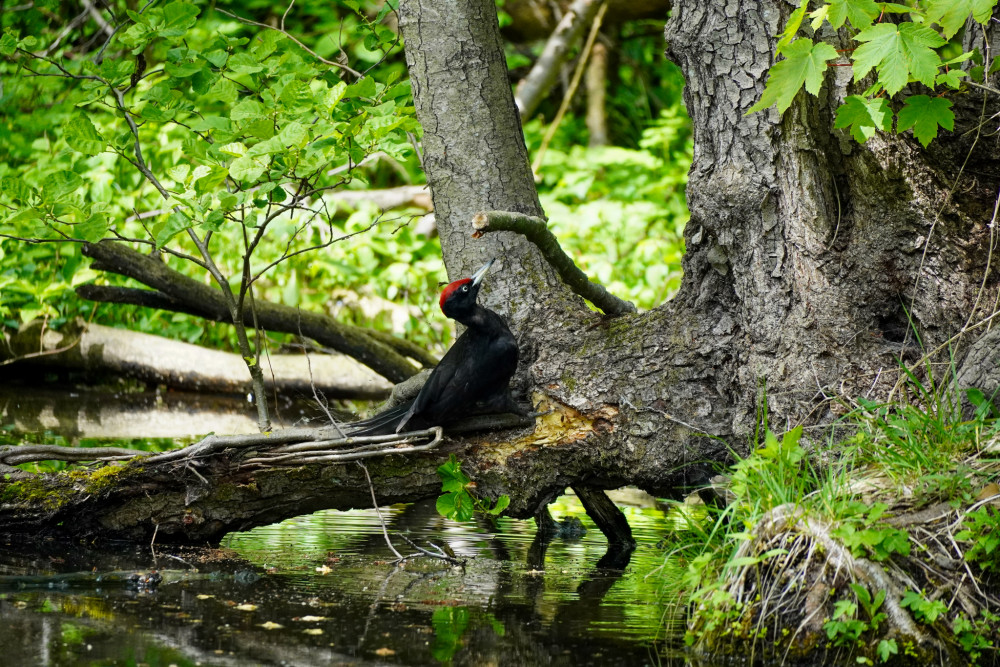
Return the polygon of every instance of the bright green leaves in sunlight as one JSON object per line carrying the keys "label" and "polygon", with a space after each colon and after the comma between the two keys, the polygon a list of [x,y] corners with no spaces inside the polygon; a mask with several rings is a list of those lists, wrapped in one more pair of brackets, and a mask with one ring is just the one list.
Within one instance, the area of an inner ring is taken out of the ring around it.
{"label": "bright green leaves in sunlight", "polygon": [[438,499],[436,504],[437,510],[442,516],[458,521],[469,521],[477,511],[490,516],[499,515],[510,503],[509,496],[501,495],[492,507],[473,494],[474,483],[461,470],[461,464],[452,453],[447,462],[438,467],[437,473],[442,480],[442,494]]}
{"label": "bright green leaves in sunlight", "polygon": [[919,81],[930,87],[934,85],[941,59],[933,49],[944,45],[945,41],[935,30],[913,23],[880,23],[859,33],[854,39],[864,43],[854,51],[854,80],[858,81],[866,75],[872,68],[876,68],[883,87],[891,95],[897,94],[910,80]]}
{"label": "bright green leaves in sunlight", "polygon": [[[747,113],[774,106],[783,113],[803,85],[813,95],[818,94],[828,62],[839,55],[848,62],[834,63],[853,67],[853,81],[859,84],[874,72],[875,80],[864,93],[848,95],[837,111],[835,128],[848,130],[856,141],[863,143],[876,133],[892,131],[896,113],[895,132],[901,133],[912,129],[915,138],[926,147],[938,134],[940,128],[951,130],[955,124],[950,101],[921,94],[897,100],[893,98],[911,84],[921,84],[932,90],[961,90],[967,77],[981,81],[985,67],[982,56],[974,51],[954,56],[958,44],[953,40],[970,18],[981,24],[988,23],[999,0],[921,0],[911,3],[881,3],[870,0],[840,0],[818,1],[802,0],[800,6],[789,15],[776,49],[778,57],[785,56],[773,65],[761,99]],[[824,27],[843,31],[858,45],[838,55],[830,44],[812,42]],[[970,58],[978,65],[966,73],[958,66]],[[803,22],[806,15],[812,20]]]}
{"label": "bright green leaves in sunlight", "polygon": [[807,39],[798,39],[784,48],[780,53],[786,57],[772,66],[769,78],[760,101],[749,110],[750,113],[775,105],[781,113],[786,110],[803,84],[812,95],[817,94],[822,83],[826,67],[826,62],[837,57],[837,51],[831,46],[821,42],[816,44]]}
{"label": "bright green leaves in sunlight", "polygon": [[[323,198],[334,187],[364,185],[370,176],[386,180],[375,167],[357,168],[375,153],[390,157],[399,171],[417,163],[408,133],[421,133],[414,115],[399,36],[367,15],[367,4],[356,12],[314,0],[304,0],[291,9],[227,2],[209,4],[178,0],[131,5],[117,0],[99,8],[114,34],[96,30],[93,17],[70,24],[59,12],[4,12],[0,48],[0,233],[7,236],[0,253],[0,314],[13,327],[12,313],[58,315],[80,307],[71,291],[86,265],[78,241],[97,241],[113,233],[183,255],[193,255],[187,230],[210,236],[222,274],[241,275],[247,229],[261,270],[287,258],[313,272],[321,270],[296,253],[332,244],[356,225]],[[360,77],[328,64],[279,31],[250,26],[225,14],[225,8],[265,24],[282,22],[290,34],[324,58],[344,56],[367,75]],[[39,243],[37,261],[18,263],[7,249],[16,245],[18,258],[27,253],[15,239],[75,242],[58,247]],[[329,301],[329,289],[306,296],[314,304]],[[61,286],[45,294],[33,288],[35,282]],[[275,287],[268,279],[253,283],[263,294]],[[198,266],[178,268],[202,279]],[[50,308],[40,302],[43,297],[60,303]],[[417,169],[405,176],[413,183]]]}
{"label": "bright green leaves in sunlight", "polygon": [[153,7],[141,13],[129,10],[127,14],[134,24],[125,31],[121,38],[122,45],[133,49],[133,54],[138,54],[153,39],[157,37],[174,40],[184,36],[187,31],[194,26],[200,12],[199,8],[188,2],[174,1],[160,8]]}
{"label": "bright green leaves in sunlight", "polygon": [[905,99],[905,106],[899,111],[897,131],[902,132],[912,128],[915,137],[925,148],[937,136],[939,127],[949,130],[953,130],[954,122],[954,114],[951,110],[952,102],[943,98],[931,98],[925,95],[915,95]]}
{"label": "bright green leaves in sunlight", "polygon": [[64,128],[64,137],[68,145],[74,150],[92,156],[100,153],[106,148],[106,143],[103,138],[97,131],[92,122],[84,114],[78,114],[73,116]]}
{"label": "bright green leaves in sunlight", "polygon": [[996,0],[929,0],[926,4],[926,18],[928,22],[939,24],[945,38],[950,39],[964,26],[970,14],[979,24],[985,24],[989,19],[996,4]]}
{"label": "bright green leaves in sunlight", "polygon": [[840,108],[835,121],[835,127],[839,129],[849,128],[852,137],[859,143],[863,143],[873,136],[877,130],[888,131],[892,128],[892,112],[885,98],[870,99],[857,95],[853,95],[846,98],[844,105]]}
{"label": "bright green leaves in sunlight", "polygon": [[823,19],[827,20],[833,27],[838,29],[844,25],[845,21],[849,20],[852,26],[859,29],[869,26],[880,13],[879,6],[872,0],[834,0],[825,4],[810,14],[813,21],[812,25],[814,30],[818,29]]}

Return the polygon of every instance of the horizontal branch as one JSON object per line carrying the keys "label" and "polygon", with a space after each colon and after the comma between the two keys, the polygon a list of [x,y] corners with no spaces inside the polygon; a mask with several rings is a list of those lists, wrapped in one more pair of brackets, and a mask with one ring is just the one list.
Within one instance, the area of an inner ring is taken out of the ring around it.
{"label": "horizontal branch", "polygon": [[[225,298],[221,291],[183,275],[156,259],[113,241],[107,240],[83,246],[83,254],[94,259],[92,268],[112,272],[132,278],[154,289],[153,294],[143,294],[141,290],[126,290],[89,286],[77,291],[85,298],[122,303],[135,303],[187,313],[218,322],[232,322],[231,314]],[[362,328],[343,324],[327,316],[256,299],[256,321],[249,307],[244,309],[244,323],[248,326],[258,325],[265,330],[296,334],[307,337],[359,361],[392,382],[399,382],[413,375],[417,369],[402,355],[411,353],[413,346],[407,343],[388,344],[385,336],[374,336]],[[421,362],[427,361],[427,354],[421,354]]]}
{"label": "horizontal branch", "polygon": [[590,280],[563,250],[544,219],[513,212],[499,211],[481,211],[473,217],[474,236],[478,237],[484,233],[499,231],[509,231],[521,234],[538,247],[545,259],[557,272],[565,284],[575,293],[588,300],[607,315],[616,316],[637,312],[634,305],[611,294],[601,285]]}

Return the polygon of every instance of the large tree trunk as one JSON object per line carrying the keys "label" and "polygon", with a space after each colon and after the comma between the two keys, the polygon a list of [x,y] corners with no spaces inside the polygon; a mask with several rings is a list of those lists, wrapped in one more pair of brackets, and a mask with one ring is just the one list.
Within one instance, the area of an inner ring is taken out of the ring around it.
{"label": "large tree trunk", "polygon": [[[483,300],[508,318],[523,350],[516,386],[553,412],[541,418],[533,434],[524,431],[449,442],[444,450],[457,452],[483,495],[510,494],[512,517],[528,517],[568,485],[598,490],[633,483],[655,494],[673,494],[707,477],[709,464],[746,443],[765,396],[772,424],[830,422],[839,395],[886,397],[896,379],[897,359],[914,360],[920,353],[908,317],[927,351],[995,308],[997,280],[986,272],[1000,152],[996,136],[976,135],[984,101],[976,95],[951,132],[924,151],[910,136],[880,135],[861,147],[832,129],[832,110],[848,90],[849,71],[832,67],[821,99],[801,96],[783,118],[773,111],[744,116],[760,95],[781,20],[793,5],[762,0],[723,3],[689,0],[676,3],[667,30],[669,52],[687,76],[686,98],[695,129],[695,156],[688,193],[692,217],[686,232],[685,278],[678,298],[652,311],[611,318],[592,312],[562,284],[532,244],[508,231],[473,240],[469,220],[481,209],[541,214],[505,69],[493,0],[403,0],[400,11],[418,116],[425,129],[425,162],[449,273],[461,275],[494,255],[501,258]],[[134,537],[159,529],[161,539],[196,540],[321,507],[367,506],[370,501],[364,476],[353,464],[309,465],[294,474],[242,467],[242,454],[234,450],[196,475],[187,465],[172,471],[135,471],[145,484],[140,493],[64,488],[56,516],[67,527],[71,510],[89,517],[79,526]],[[435,471],[444,451],[385,459],[371,467],[379,501],[415,501],[439,492]],[[0,521],[0,526],[24,526],[27,507],[0,486],[6,509],[22,516]],[[957,359],[985,326],[953,344]],[[985,118],[996,112],[997,98],[988,98]],[[967,368],[970,383],[983,375]]]}

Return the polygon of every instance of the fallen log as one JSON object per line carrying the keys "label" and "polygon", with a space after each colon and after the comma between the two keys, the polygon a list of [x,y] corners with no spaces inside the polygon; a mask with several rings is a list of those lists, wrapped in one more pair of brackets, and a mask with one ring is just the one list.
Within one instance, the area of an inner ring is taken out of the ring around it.
{"label": "fallen log", "polygon": [[[244,361],[237,355],[148,334],[80,322],[58,331],[46,328],[42,321],[36,320],[23,328],[9,340],[9,357],[3,362],[12,369],[19,367],[59,368],[83,372],[96,377],[119,376],[190,391],[245,394],[250,391],[251,381]],[[385,398],[393,386],[378,374],[343,355],[299,354],[262,355],[261,361],[268,390],[286,394],[312,395],[313,389],[330,398],[347,397],[365,399]]]}

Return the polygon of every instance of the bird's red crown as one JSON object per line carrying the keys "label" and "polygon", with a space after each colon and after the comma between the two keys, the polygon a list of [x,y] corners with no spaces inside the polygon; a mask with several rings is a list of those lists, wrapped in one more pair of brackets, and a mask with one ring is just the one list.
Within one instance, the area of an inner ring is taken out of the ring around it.
{"label": "bird's red crown", "polygon": [[451,283],[442,290],[439,300],[439,305],[443,312],[445,302],[450,298],[452,294],[464,285],[472,283],[472,278],[465,278]]}

